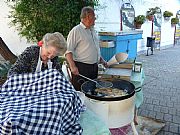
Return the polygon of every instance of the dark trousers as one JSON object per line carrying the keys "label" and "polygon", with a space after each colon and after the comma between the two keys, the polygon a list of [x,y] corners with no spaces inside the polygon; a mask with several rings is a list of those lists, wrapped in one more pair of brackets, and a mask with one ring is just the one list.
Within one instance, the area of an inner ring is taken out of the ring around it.
{"label": "dark trousers", "polygon": [[[98,65],[97,63],[93,64],[88,64],[79,62],[75,62],[76,65],[79,71],[79,73],[87,77],[92,79],[96,79],[98,74]],[[85,78],[75,75],[72,74],[72,83],[74,87],[77,91],[81,91],[81,85],[86,81],[87,81]]]}

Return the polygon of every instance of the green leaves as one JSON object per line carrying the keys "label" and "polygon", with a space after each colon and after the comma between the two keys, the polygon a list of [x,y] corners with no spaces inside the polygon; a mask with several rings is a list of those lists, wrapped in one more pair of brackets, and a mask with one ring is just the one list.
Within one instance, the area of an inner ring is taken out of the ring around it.
{"label": "green leaves", "polygon": [[34,41],[36,42],[42,39],[43,35],[47,33],[48,32],[56,32],[56,31],[60,32],[66,37],[71,29],[80,22],[80,14],[82,7],[87,6],[87,5],[94,6],[98,5],[98,0],[67,0],[69,1],[61,0],[16,0],[16,2],[11,7],[11,11],[9,16],[12,20],[10,26],[15,26],[19,33],[22,37],[26,37],[28,41]]}
{"label": "green leaves", "polygon": [[173,16],[173,13],[169,11],[164,11],[163,16],[165,17],[169,17]]}
{"label": "green leaves", "polygon": [[175,17],[173,18],[171,18],[171,24],[178,24],[179,23],[179,19]]}
{"label": "green leaves", "polygon": [[143,24],[145,22],[146,18],[144,15],[139,15],[135,17],[134,22],[136,23]]}
{"label": "green leaves", "polygon": [[2,78],[6,78],[9,68],[10,70],[11,64],[9,61],[7,61],[3,63],[0,63],[0,80]]}

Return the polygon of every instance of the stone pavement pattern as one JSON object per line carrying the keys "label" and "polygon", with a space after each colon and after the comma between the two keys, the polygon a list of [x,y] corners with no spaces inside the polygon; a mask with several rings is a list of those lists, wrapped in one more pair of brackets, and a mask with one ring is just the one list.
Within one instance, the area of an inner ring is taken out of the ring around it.
{"label": "stone pavement pattern", "polygon": [[143,67],[145,72],[146,78],[143,87],[144,101],[140,108],[139,107],[138,115],[154,118],[158,120],[165,121],[166,126],[157,134],[160,135],[180,135],[180,45],[176,45],[175,47],[170,48],[158,51],[158,50],[155,51],[153,55],[146,56],[146,54],[139,55],[136,60],[139,61],[143,62]]}

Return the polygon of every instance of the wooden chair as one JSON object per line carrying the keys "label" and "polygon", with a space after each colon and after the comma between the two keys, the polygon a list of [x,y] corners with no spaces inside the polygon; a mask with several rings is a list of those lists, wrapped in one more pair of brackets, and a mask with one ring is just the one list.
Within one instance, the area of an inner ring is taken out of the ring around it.
{"label": "wooden chair", "polygon": [[10,61],[11,65],[12,64],[16,61],[17,57],[17,56],[13,54],[5,43],[0,36],[0,54],[6,61]]}
{"label": "wooden chair", "polygon": [[7,73],[9,69],[11,64],[12,64],[16,61],[17,57],[17,56],[13,54],[5,43],[0,36],[0,57],[2,57],[2,61],[0,61],[0,86],[6,81],[7,77]]}

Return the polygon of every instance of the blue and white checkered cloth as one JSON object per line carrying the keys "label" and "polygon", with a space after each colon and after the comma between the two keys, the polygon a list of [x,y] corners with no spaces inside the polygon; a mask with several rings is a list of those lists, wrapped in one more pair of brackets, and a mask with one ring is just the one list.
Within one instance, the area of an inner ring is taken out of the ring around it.
{"label": "blue and white checkered cloth", "polygon": [[79,97],[76,92],[72,86],[61,74],[61,73],[54,69],[49,69],[51,70],[46,70],[42,72],[26,74],[12,76],[5,82],[0,91],[0,135],[5,135],[10,134],[14,135],[18,134],[29,135],[49,135],[47,134],[54,135],[78,135],[82,134],[82,129],[78,121],[82,107],[82,103]]}

